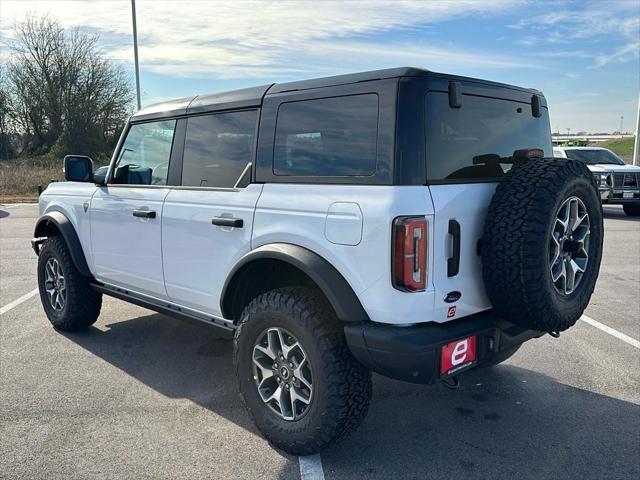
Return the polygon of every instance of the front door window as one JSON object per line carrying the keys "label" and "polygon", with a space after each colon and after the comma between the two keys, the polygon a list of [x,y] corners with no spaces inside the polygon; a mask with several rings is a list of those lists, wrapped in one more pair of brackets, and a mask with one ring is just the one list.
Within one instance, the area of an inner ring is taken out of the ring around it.
{"label": "front door window", "polygon": [[112,183],[117,184],[142,185],[166,185],[167,181],[169,162],[176,122],[175,120],[159,121],[132,125],[129,130],[125,141],[115,166]]}

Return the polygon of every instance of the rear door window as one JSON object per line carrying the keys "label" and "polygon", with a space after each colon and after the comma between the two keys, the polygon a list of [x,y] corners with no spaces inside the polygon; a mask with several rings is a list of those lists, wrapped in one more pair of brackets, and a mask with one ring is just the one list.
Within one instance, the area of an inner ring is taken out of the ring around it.
{"label": "rear door window", "polygon": [[241,181],[240,177],[247,171],[247,167],[253,158],[254,145],[257,116],[257,111],[248,111],[232,112],[192,117],[187,120],[187,124],[183,159],[182,180],[181,185],[186,186],[224,188],[232,188]]}
{"label": "rear door window", "polygon": [[430,182],[452,181],[495,180],[504,175],[512,165],[502,160],[511,156],[516,149],[539,148],[545,151],[545,156],[552,156],[552,148],[547,108],[541,108],[542,116],[537,118],[532,115],[530,103],[468,95],[463,95],[462,108],[450,108],[447,92],[431,92],[426,95],[426,149],[427,177]]}
{"label": "rear door window", "polygon": [[374,93],[348,96],[307,100],[280,104],[277,116],[273,170],[275,175],[328,177],[345,176],[369,176],[375,173],[376,165],[378,126],[378,96]]}

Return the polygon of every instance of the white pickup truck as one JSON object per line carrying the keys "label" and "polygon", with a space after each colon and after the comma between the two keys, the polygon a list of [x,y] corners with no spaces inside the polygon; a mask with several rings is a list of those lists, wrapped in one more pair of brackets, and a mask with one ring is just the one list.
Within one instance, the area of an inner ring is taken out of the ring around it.
{"label": "white pickup truck", "polygon": [[258,428],[275,445],[297,455],[315,452],[356,428],[365,418],[371,394],[371,371],[402,380],[419,383],[452,382],[471,367],[494,365],[511,356],[525,341],[572,327],[587,306],[598,275],[603,237],[602,210],[594,178],[583,162],[553,159],[546,99],[536,90],[410,68],[398,68],[185,98],[145,107],[130,118],[106,172],[97,175],[88,156],[65,157],[65,182],[53,183],[40,196],[40,213],[32,243],[38,257],[38,280],[43,308],[54,328],[65,331],[88,328],[98,319],[104,294],[170,315],[202,321],[234,335],[234,363],[242,399]]}
{"label": "white pickup truck", "polygon": [[615,204],[622,205],[626,216],[640,216],[640,166],[628,165],[620,158],[608,149],[600,147],[554,147],[553,154],[555,158],[567,158],[585,163],[596,179],[602,202],[606,204]]}

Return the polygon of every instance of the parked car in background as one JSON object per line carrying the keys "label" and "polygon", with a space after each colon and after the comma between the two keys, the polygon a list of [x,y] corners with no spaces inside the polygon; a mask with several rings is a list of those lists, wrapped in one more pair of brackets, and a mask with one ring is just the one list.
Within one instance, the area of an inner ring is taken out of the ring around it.
{"label": "parked car in background", "polygon": [[553,157],[562,158],[568,158],[586,163],[589,169],[596,177],[602,202],[606,204],[621,204],[627,216],[640,216],[640,167],[626,164],[623,160],[610,150],[602,147],[553,147]]}

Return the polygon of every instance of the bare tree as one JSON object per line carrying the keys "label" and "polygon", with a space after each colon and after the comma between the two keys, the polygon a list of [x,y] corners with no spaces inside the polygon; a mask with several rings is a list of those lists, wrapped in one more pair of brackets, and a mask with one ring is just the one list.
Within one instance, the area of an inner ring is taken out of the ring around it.
{"label": "bare tree", "polygon": [[10,46],[12,54],[7,67],[7,80],[12,114],[16,125],[23,134],[27,152],[31,154],[49,154],[57,156],[69,153],[83,153],[102,156],[112,149],[132,107],[133,95],[129,80],[120,66],[103,58],[98,45],[98,37],[77,30],[65,31],[57,21],[47,17],[29,17],[25,22],[16,26],[15,37]]}
{"label": "bare tree", "polygon": [[6,71],[3,65],[0,65],[0,159],[6,159],[15,157],[16,153],[14,139],[11,137],[13,132],[11,128],[12,120],[12,113],[6,78]]}

